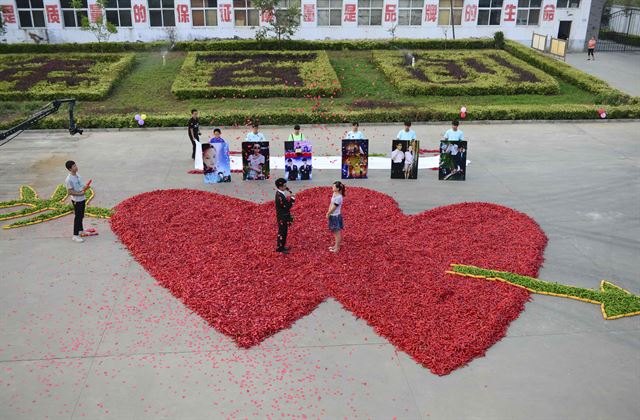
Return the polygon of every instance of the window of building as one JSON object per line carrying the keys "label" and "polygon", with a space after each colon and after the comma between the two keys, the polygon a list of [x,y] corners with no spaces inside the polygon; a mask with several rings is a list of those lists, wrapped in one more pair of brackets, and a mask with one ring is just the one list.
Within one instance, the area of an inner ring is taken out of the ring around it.
{"label": "window of building", "polygon": [[[451,25],[453,20],[453,25],[461,25],[462,18],[463,0],[439,0],[438,25]],[[453,16],[451,16],[451,5],[453,5]]]}
{"label": "window of building", "polygon": [[500,25],[502,7],[503,5],[503,0],[479,0],[478,8],[478,16],[477,25]]}
{"label": "window of building", "polygon": [[107,4],[105,9],[106,13],[106,20],[114,25],[118,27],[132,27],[131,6],[131,0],[109,0]]}
{"label": "window of building", "polygon": [[259,12],[253,5],[251,0],[233,0],[235,26],[259,26]]}
{"label": "window of building", "polygon": [[16,0],[20,26],[22,28],[45,27],[44,9],[43,0]]}
{"label": "window of building", "polygon": [[155,27],[175,27],[174,0],[148,0],[150,26]]}
{"label": "window of building", "polygon": [[318,26],[340,26],[342,23],[342,16],[343,0],[317,0],[317,6]]}
{"label": "window of building", "polygon": [[82,23],[82,16],[88,18],[88,11],[87,0],[81,0],[81,8],[74,8],[72,4],[72,0],[60,0],[61,8],[63,17],[64,27],[80,27]]}
{"label": "window of building", "polygon": [[358,0],[358,25],[367,25],[365,26],[381,25],[382,23],[383,0]]}
{"label": "window of building", "polygon": [[422,13],[424,6],[424,0],[399,0],[398,15],[398,25],[409,25],[420,26],[422,23]]}
{"label": "window of building", "polygon": [[539,22],[541,3],[542,0],[518,0],[518,11],[516,25],[538,25]]}
{"label": "window of building", "polygon": [[557,0],[557,8],[579,8],[580,6],[580,0]]}
{"label": "window of building", "polygon": [[194,27],[217,26],[217,0],[191,0],[192,20],[192,24]]}

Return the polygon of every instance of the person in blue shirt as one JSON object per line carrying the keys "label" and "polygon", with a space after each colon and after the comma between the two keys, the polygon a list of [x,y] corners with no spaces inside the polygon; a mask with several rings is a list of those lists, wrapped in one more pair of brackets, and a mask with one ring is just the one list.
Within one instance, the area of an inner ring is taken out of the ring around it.
{"label": "person in blue shirt", "polygon": [[445,132],[443,136],[443,140],[448,141],[462,141],[464,140],[464,136],[463,132],[459,128],[459,121],[457,120],[453,120],[452,123],[452,127]]}

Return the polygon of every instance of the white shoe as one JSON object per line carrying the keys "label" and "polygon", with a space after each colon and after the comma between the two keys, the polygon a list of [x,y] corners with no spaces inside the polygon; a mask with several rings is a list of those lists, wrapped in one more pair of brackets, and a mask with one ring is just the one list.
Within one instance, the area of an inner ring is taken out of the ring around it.
{"label": "white shoe", "polygon": [[84,239],[79,236],[75,235],[73,235],[72,238],[73,241],[78,242],[84,242]]}

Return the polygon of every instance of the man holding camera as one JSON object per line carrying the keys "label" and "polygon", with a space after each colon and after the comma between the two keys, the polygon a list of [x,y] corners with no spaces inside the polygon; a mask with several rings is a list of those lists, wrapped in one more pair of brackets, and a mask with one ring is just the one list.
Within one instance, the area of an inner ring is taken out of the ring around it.
{"label": "man holding camera", "polygon": [[[285,247],[288,231],[288,227],[293,221],[290,210],[296,200],[293,194],[286,185],[287,181],[283,178],[279,178],[275,182],[277,189],[275,200],[276,214],[278,227],[277,246],[276,252],[287,254],[289,249]],[[288,192],[289,196],[285,193]]]}

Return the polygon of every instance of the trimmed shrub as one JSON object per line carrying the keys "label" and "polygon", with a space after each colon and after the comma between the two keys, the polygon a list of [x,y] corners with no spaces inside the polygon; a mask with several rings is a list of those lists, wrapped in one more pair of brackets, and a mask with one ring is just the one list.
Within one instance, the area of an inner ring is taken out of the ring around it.
{"label": "trimmed shrub", "polygon": [[[395,51],[374,51],[373,60],[385,74],[390,81],[403,93],[413,95],[477,95],[500,94],[504,95],[523,94],[559,94],[559,84],[553,77],[499,50],[470,51],[466,50],[450,51],[420,51],[413,51],[413,56],[407,56]],[[414,57],[414,63],[410,60]]]}
{"label": "trimmed shrub", "polygon": [[634,98],[629,95],[614,88],[602,80],[578,70],[567,64],[556,60],[532,49],[513,41],[505,41],[505,50],[514,56],[542,70],[581,88],[595,95],[597,103],[606,104],[617,104],[638,103],[638,98]]}
{"label": "trimmed shrub", "polygon": [[292,52],[228,51],[226,52],[192,52],[188,54],[179,73],[172,86],[172,91],[179,99],[224,97],[249,98],[283,96],[287,97],[302,96],[325,96],[334,95],[340,91],[340,83],[325,51],[301,52]]}
{"label": "trimmed shrub", "polygon": [[85,100],[98,100],[104,98],[118,81],[130,70],[134,63],[135,54],[15,54],[13,55],[0,55],[0,100],[46,100],[69,96]]}

